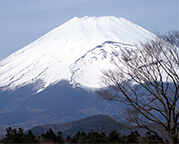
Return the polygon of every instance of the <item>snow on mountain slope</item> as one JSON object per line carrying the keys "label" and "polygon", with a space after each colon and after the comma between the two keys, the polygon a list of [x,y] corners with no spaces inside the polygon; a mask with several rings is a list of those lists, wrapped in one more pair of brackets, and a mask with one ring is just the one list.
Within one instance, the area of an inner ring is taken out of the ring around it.
{"label": "snow on mountain slope", "polygon": [[[103,86],[101,82],[101,79],[102,73],[104,70],[113,69],[115,68],[113,64],[113,60],[115,56],[122,55],[123,53],[123,51],[130,52],[131,49],[135,49],[135,47],[133,45],[129,44],[124,44],[119,42],[107,41],[100,45],[89,51],[84,55],[81,57],[70,66],[71,74],[72,72],[71,80],[71,84],[76,85],[84,84],[86,87],[94,88],[98,88]],[[121,67],[123,66],[121,63]]]}
{"label": "snow on mountain slope", "polygon": [[[34,83],[39,80],[42,80],[43,82],[41,89],[42,90],[51,84],[54,84],[58,82],[63,79],[68,80],[74,79],[75,76],[71,67],[71,65],[81,57],[97,46],[100,45],[106,41],[110,41],[119,42],[125,44],[134,44],[145,41],[152,38],[153,34],[123,18],[118,18],[110,16],[111,17],[87,17],[79,18],[75,17],[64,24],[51,31],[35,41],[16,52],[11,55],[0,62],[0,87],[3,87],[5,89],[13,89],[29,84]],[[89,81],[87,80],[89,77],[83,74],[79,81],[82,86],[94,87],[97,86],[96,81],[93,83],[94,78]],[[94,69],[96,69],[100,66],[101,68],[105,68],[104,62],[110,59],[107,59],[103,62],[97,63],[90,69],[86,69],[91,73],[95,72]],[[97,54],[96,57],[101,56]],[[106,66],[109,68],[109,65]]]}

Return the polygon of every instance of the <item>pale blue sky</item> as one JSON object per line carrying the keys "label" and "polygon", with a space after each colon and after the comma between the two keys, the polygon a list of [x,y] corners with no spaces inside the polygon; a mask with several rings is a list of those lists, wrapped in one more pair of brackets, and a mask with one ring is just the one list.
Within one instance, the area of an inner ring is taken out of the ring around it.
{"label": "pale blue sky", "polygon": [[110,16],[123,17],[139,25],[152,32],[157,32],[164,33],[171,30],[179,30],[179,0],[0,0],[0,60],[1,60],[17,50],[25,46],[30,43],[49,31],[74,17],[75,16],[79,17],[90,16]]}

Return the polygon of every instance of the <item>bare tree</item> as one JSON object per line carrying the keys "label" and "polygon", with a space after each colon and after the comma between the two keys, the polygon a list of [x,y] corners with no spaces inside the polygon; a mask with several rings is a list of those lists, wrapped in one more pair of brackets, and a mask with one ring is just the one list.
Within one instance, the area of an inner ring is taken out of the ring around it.
{"label": "bare tree", "polygon": [[157,135],[159,130],[166,133],[170,144],[179,142],[177,134],[179,130],[179,67],[179,32],[172,32],[167,35],[149,41],[138,46],[132,50],[128,51],[124,51],[118,55],[118,57],[113,60],[113,62],[115,69],[106,71],[104,72],[104,76],[102,77],[102,81],[108,88],[98,91],[99,96],[105,99],[121,102],[131,107],[128,111],[129,117],[127,118],[134,123],[137,127],[145,128],[150,131]]}

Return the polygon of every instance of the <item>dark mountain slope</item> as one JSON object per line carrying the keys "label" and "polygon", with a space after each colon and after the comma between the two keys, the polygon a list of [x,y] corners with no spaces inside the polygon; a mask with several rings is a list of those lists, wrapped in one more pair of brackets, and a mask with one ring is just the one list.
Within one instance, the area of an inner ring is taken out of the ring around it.
{"label": "dark mountain slope", "polygon": [[74,120],[76,120],[90,116],[98,114],[104,114],[111,115],[119,110],[119,104],[117,103],[105,101],[98,98],[95,92],[87,91],[81,88],[74,88],[66,81],[62,81],[55,85],[50,86],[43,91],[37,94],[33,92],[34,87],[31,85],[18,89],[14,91],[1,91],[0,94],[1,99],[0,100],[1,105],[0,106],[0,125],[5,125],[30,127],[43,124],[50,123],[55,123],[68,122]]}
{"label": "dark mountain slope", "polygon": [[56,134],[59,130],[60,131],[62,132],[64,136],[72,136],[76,134],[78,130],[79,131],[83,131],[86,133],[90,132],[91,130],[96,131],[102,131],[108,133],[113,130],[117,130],[119,133],[124,134],[128,132],[129,132],[129,130],[124,128],[120,123],[109,117],[105,115],[96,115],[83,119],[66,123],[54,124],[42,125],[34,127],[30,129],[35,135],[40,135],[43,133],[44,133],[50,129],[51,128]]}

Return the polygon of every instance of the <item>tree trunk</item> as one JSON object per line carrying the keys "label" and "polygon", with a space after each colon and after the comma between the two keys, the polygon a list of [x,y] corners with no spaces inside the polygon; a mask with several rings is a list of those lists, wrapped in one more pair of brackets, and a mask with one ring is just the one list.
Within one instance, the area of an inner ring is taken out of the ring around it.
{"label": "tree trunk", "polygon": [[178,144],[179,140],[178,139],[178,134],[176,133],[171,133],[170,131],[169,140],[169,144]]}
{"label": "tree trunk", "polygon": [[177,129],[177,141],[179,144],[179,126]]}
{"label": "tree trunk", "polygon": [[174,144],[174,139],[171,135],[169,138],[169,144]]}

